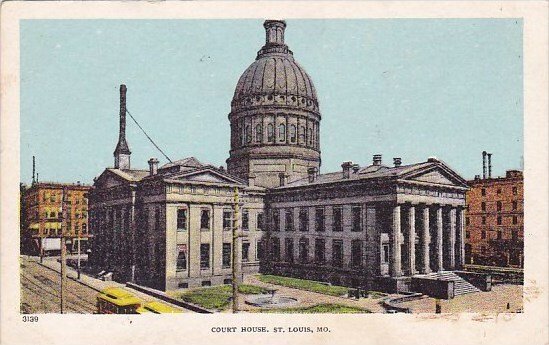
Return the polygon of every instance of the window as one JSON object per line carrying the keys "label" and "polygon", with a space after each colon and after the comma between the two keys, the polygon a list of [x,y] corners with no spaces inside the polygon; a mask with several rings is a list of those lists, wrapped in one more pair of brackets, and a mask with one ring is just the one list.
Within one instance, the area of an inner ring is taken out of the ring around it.
{"label": "window", "polygon": [[257,230],[262,230],[264,228],[264,224],[263,213],[261,212],[257,214]]}
{"label": "window", "polygon": [[517,201],[513,201],[512,204],[512,210],[517,210],[518,206],[518,205]]}
{"label": "window", "polygon": [[481,235],[481,239],[486,239],[486,231],[484,230],[482,230]]}
{"label": "window", "polygon": [[383,244],[382,249],[382,257],[383,263],[388,263],[389,261],[389,244]]}
{"label": "window", "polygon": [[481,189],[481,194],[482,196],[486,196],[486,189],[484,188]]}
{"label": "window", "polygon": [[516,225],[517,223],[518,225],[518,218],[517,216],[513,216],[512,221],[512,223]]}
{"label": "window", "polygon": [[200,265],[201,269],[208,269],[210,266],[210,244],[201,244],[200,247]]}
{"label": "window", "polygon": [[294,231],[294,224],[293,209],[286,209],[285,214],[285,231]]}
{"label": "window", "polygon": [[481,209],[482,211],[486,211],[486,204],[487,203],[483,202],[481,204]]}
{"label": "window", "polygon": [[248,262],[249,260],[249,251],[250,243],[248,242],[243,242],[242,245],[242,261],[244,262]]}
{"label": "window", "polygon": [[273,210],[272,217],[273,227],[272,231],[280,231],[280,223],[279,210]]}
{"label": "window", "polygon": [[295,125],[291,125],[290,128],[290,141],[293,143],[295,143],[297,138],[296,127]]}
{"label": "window", "polygon": [[303,143],[304,144],[306,143],[305,138],[305,128],[304,126],[300,126],[299,131],[299,143]]}
{"label": "window", "polygon": [[486,217],[482,217],[482,224],[485,225],[486,223]]}
{"label": "window", "polygon": [[178,282],[178,287],[181,288],[188,288],[188,283],[184,282],[180,282],[179,284]]}
{"label": "window", "polygon": [[497,232],[497,239],[500,240],[502,239],[502,232],[503,231],[499,230]]}
{"label": "window", "polygon": [[299,241],[299,259],[301,263],[307,263],[308,261],[309,239],[307,238],[301,238]]}
{"label": "window", "polygon": [[246,142],[249,143],[252,141],[252,136],[251,129],[250,125],[246,125],[245,128]]}
{"label": "window", "polygon": [[353,206],[352,209],[352,231],[354,232],[358,232],[362,231],[362,224],[361,211],[361,207],[359,206]]}
{"label": "window", "polygon": [[317,263],[321,264],[325,262],[325,239],[320,238],[316,238],[318,239],[315,239],[315,263]]}
{"label": "window", "polygon": [[325,231],[325,221],[324,208],[316,208],[315,211],[315,230],[318,231]]}
{"label": "window", "polygon": [[470,225],[470,221],[469,217],[467,217],[465,218],[466,224],[466,225]]}
{"label": "window", "polygon": [[498,196],[500,193],[501,195],[501,190],[502,192],[501,188],[498,188],[497,191]]}
{"label": "window", "polygon": [[274,131],[273,124],[268,124],[267,129],[267,138],[268,142],[273,142],[274,140]]}
{"label": "window", "polygon": [[242,215],[242,228],[244,231],[248,231],[249,229],[249,214],[248,210],[243,210]]}
{"label": "window", "polygon": [[201,229],[204,230],[209,230],[210,226],[210,211],[208,210],[201,210]]}
{"label": "window", "polygon": [[176,264],[176,270],[186,270],[187,268],[187,247],[185,244],[177,245],[178,253]]}
{"label": "window", "polygon": [[177,212],[177,229],[178,231],[182,231],[187,230],[187,209],[178,209]]}
{"label": "window", "polygon": [[230,231],[232,228],[233,219],[233,214],[232,210],[224,210],[223,213],[223,229],[226,231]]}
{"label": "window", "polygon": [[279,140],[280,142],[284,142],[286,139],[286,128],[284,124],[280,124],[279,127],[279,134],[278,132]]}
{"label": "window", "polygon": [[294,240],[291,238],[286,238],[285,241],[285,251],[286,259],[285,261],[289,263],[294,263]]}
{"label": "window", "polygon": [[280,239],[276,237],[272,238],[271,239],[271,247],[272,257],[273,261],[280,261]]}
{"label": "window", "polygon": [[342,267],[343,265],[343,244],[342,240],[333,240],[332,245],[332,262],[333,266],[338,267]]}
{"label": "window", "polygon": [[518,232],[517,230],[513,230],[512,233],[512,239],[513,241],[517,241],[518,237]]}
{"label": "window", "polygon": [[470,231],[466,231],[465,234],[465,235],[467,239],[470,238]]}
{"label": "window", "polygon": [[202,287],[206,287],[211,286],[211,281],[202,281],[201,285]]}
{"label": "window", "polygon": [[512,190],[513,195],[518,195],[518,188],[517,187],[513,187]]}
{"label": "window", "polygon": [[497,204],[497,211],[501,211],[502,209],[502,205],[501,201],[498,201]]}
{"label": "window", "polygon": [[499,216],[497,218],[497,224],[500,225],[502,224],[502,218],[503,217]]}
{"label": "window", "polygon": [[300,227],[300,231],[304,232],[308,231],[308,209],[306,208],[301,208],[299,212],[299,219]]}
{"label": "window", "polygon": [[486,247],[485,246],[481,246],[481,254],[486,254]]}
{"label": "window", "polygon": [[232,279],[230,278],[226,279],[224,279],[223,282],[224,285],[228,285],[232,284]]}
{"label": "window", "polygon": [[333,231],[335,231],[339,232],[343,231],[342,214],[342,207],[340,206],[333,208]]}
{"label": "window", "polygon": [[223,243],[222,248],[222,268],[230,268],[231,266],[231,259],[232,255],[231,248],[231,243]]}
{"label": "window", "polygon": [[263,259],[264,254],[263,249],[263,243],[260,239],[260,241],[257,241],[256,248],[256,256],[257,260],[259,260]]}
{"label": "window", "polygon": [[360,240],[353,240],[351,244],[351,266],[354,267],[362,267],[362,241]]}
{"label": "window", "polygon": [[260,143],[261,141],[262,143],[262,137],[263,133],[262,132],[262,128],[261,124],[257,124],[255,129],[256,133],[256,142]]}
{"label": "window", "polygon": [[87,225],[88,224],[84,223],[82,225],[82,233],[85,234],[87,233]]}
{"label": "window", "polygon": [[308,130],[308,145],[311,146],[312,146],[312,130],[310,127]]}

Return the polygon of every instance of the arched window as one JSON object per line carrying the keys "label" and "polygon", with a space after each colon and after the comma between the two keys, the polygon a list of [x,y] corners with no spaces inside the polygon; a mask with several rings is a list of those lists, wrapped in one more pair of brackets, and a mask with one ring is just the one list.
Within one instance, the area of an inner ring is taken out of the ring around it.
{"label": "arched window", "polygon": [[262,143],[262,128],[261,124],[257,124],[255,129],[256,135],[256,142],[260,143],[261,141]]}
{"label": "arched window", "polygon": [[279,127],[279,140],[280,142],[284,142],[286,137],[286,126],[284,124],[280,124]]}
{"label": "arched window", "polygon": [[251,142],[252,138],[251,129],[250,125],[246,125],[245,129],[246,137],[246,142],[249,143]]}
{"label": "arched window", "polygon": [[312,130],[310,127],[308,130],[308,145],[311,146],[312,146]]}
{"label": "arched window", "polygon": [[290,130],[290,141],[293,143],[295,143],[297,138],[297,130],[295,125],[291,125]]}
{"label": "arched window", "polygon": [[299,143],[303,143],[304,144],[306,143],[305,138],[305,128],[304,126],[300,126],[299,133]]}
{"label": "arched window", "polygon": [[274,140],[274,129],[273,124],[268,124],[267,129],[267,137],[268,142],[273,142]]}

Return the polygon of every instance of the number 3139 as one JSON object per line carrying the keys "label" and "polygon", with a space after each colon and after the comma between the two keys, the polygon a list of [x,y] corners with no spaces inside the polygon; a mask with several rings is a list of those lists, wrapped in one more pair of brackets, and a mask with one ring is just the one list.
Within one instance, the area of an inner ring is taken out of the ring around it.
{"label": "number 3139", "polygon": [[26,316],[26,315],[22,317],[22,321],[25,322],[38,322],[38,316]]}

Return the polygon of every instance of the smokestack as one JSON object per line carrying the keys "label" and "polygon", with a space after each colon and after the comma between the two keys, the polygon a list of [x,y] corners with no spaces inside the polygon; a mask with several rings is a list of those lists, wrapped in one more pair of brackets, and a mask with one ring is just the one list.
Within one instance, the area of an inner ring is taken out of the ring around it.
{"label": "smokestack", "polygon": [[158,159],[154,158],[150,158],[148,161],[149,167],[149,176],[152,176],[157,174],[158,170],[158,163],[159,163]]}
{"label": "smokestack", "polygon": [[35,179],[35,170],[36,172],[35,163],[35,157],[33,154],[32,161],[32,184],[35,184],[36,180]]}
{"label": "smokestack", "polygon": [[373,156],[373,165],[377,165],[377,166],[381,165],[382,161],[382,155],[380,154],[376,154],[374,155]]}
{"label": "smokestack", "polygon": [[491,178],[492,170],[491,159],[492,153],[489,153],[487,154],[488,158],[488,178]]}
{"label": "smokestack", "polygon": [[360,169],[360,165],[358,164],[353,164],[352,168],[353,174],[354,174],[358,173]]}
{"label": "smokestack", "polygon": [[125,131],[126,127],[126,94],[127,88],[123,83],[120,87],[120,111],[119,118],[120,116],[119,133],[119,139],[116,148],[114,152],[115,162],[115,169],[130,169],[130,158],[131,152],[129,149],[126,139]]}
{"label": "smokestack", "polygon": [[401,158],[397,157],[395,158],[393,158],[394,166],[395,167],[400,167],[401,165]]}
{"label": "smokestack", "polygon": [[347,162],[343,162],[341,166],[343,171],[343,178],[345,179],[349,179],[350,175],[350,171],[353,165],[353,162],[351,161],[345,161]]}
{"label": "smokestack", "polygon": [[485,151],[482,152],[483,162],[483,179],[486,179],[486,160],[487,152]]}

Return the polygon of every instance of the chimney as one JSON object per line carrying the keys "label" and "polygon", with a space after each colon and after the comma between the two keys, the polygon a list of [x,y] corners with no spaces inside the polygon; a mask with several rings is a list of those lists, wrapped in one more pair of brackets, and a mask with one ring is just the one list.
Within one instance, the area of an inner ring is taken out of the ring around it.
{"label": "chimney", "polygon": [[475,175],[474,178],[475,182],[477,180],[480,180],[480,175]]}
{"label": "chimney", "polygon": [[401,158],[397,157],[395,158],[393,158],[394,166],[395,167],[400,167],[401,165]]}
{"label": "chimney", "polygon": [[352,168],[353,174],[359,173],[357,172],[361,169],[360,168],[359,164],[353,164]]}
{"label": "chimney", "polygon": [[32,184],[35,184],[36,180],[35,177],[35,170],[36,172],[35,165],[35,157],[33,154],[32,161]]}
{"label": "chimney", "polygon": [[308,174],[308,179],[310,184],[311,183],[315,181],[317,176],[318,170],[316,167],[309,167],[307,170]]}
{"label": "chimney", "polygon": [[81,181],[77,181],[76,185],[77,183],[77,186],[79,186],[81,185]]}
{"label": "chimney", "polygon": [[483,179],[486,179],[486,160],[487,152],[485,151],[482,152],[483,162]]}
{"label": "chimney", "polygon": [[116,147],[114,153],[115,162],[114,167],[117,169],[130,169],[130,158],[131,152],[129,149],[126,139],[125,131],[126,127],[126,94],[127,88],[123,83],[120,87],[120,111],[119,118],[120,116],[119,131],[119,139]]}
{"label": "chimney", "polygon": [[157,174],[158,172],[158,163],[159,163],[158,159],[154,158],[150,158],[148,161],[149,167],[149,176],[152,176]]}
{"label": "chimney", "polygon": [[287,179],[288,175],[284,172],[280,172],[279,175],[279,186],[285,186],[287,182]]}
{"label": "chimney", "polygon": [[492,153],[488,153],[487,155],[488,159],[488,178],[491,178],[492,169],[491,160]]}
{"label": "chimney", "polygon": [[350,175],[350,171],[353,165],[353,162],[351,161],[345,161],[347,162],[343,162],[341,166],[343,171],[343,178],[345,179],[349,179]]}
{"label": "chimney", "polygon": [[374,155],[373,156],[373,165],[376,165],[377,166],[381,165],[382,161],[382,155],[380,154],[376,154]]}

